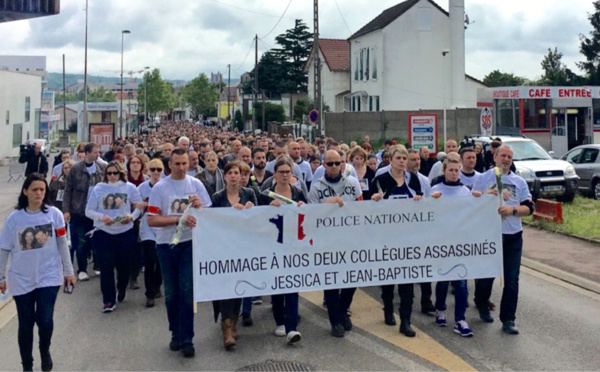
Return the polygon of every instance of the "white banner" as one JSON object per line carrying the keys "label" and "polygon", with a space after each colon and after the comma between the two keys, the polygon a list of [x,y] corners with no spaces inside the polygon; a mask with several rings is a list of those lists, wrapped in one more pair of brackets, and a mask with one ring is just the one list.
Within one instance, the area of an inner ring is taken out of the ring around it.
{"label": "white banner", "polygon": [[388,284],[429,282],[502,276],[502,255],[501,220],[497,212],[498,198],[487,194],[479,198],[463,197],[434,199],[349,202],[340,208],[337,204],[311,204],[298,207],[288,205],[281,207],[262,206],[243,211],[227,208],[192,210],[198,222],[193,234],[194,298],[196,302],[223,299],[349,287],[361,287]]}

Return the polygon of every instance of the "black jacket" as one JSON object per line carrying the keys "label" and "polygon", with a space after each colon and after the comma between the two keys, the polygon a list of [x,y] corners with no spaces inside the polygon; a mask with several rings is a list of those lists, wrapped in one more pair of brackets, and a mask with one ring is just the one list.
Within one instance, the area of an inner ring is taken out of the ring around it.
{"label": "black jacket", "polygon": [[33,173],[40,173],[44,175],[47,175],[49,169],[47,160],[43,153],[35,154],[33,149],[26,152],[21,153],[19,159],[19,163],[27,163],[25,174],[26,177]]}

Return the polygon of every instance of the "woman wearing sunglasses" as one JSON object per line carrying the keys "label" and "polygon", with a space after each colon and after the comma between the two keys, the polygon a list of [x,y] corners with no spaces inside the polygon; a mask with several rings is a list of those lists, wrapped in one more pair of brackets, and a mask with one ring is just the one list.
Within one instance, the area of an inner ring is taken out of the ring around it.
{"label": "woman wearing sunglasses", "polygon": [[[146,303],[145,307],[154,307],[155,299],[161,297],[160,287],[162,283],[162,277],[156,251],[156,228],[151,228],[148,224],[145,209],[140,222],[139,238],[143,253],[144,259],[144,275]],[[163,163],[158,159],[154,159],[146,164],[151,178],[138,186],[138,190],[144,202],[140,205],[146,208],[150,193],[155,184],[160,181],[163,168]]]}
{"label": "woman wearing sunglasses", "polygon": [[[103,181],[94,187],[87,204],[85,212],[86,216],[94,221],[94,226],[97,230],[92,233],[92,243],[97,251],[101,274],[101,290],[103,297],[103,312],[108,313],[114,310],[116,301],[122,302],[125,298],[126,290],[129,281],[132,258],[137,238],[134,229],[133,221],[140,216],[141,210],[136,206],[143,201],[135,185],[127,182],[125,169],[118,162],[110,162],[105,169]],[[122,199],[123,203],[110,208],[105,207],[104,199],[111,194]],[[117,273],[117,287],[115,292],[115,268]],[[136,207],[135,211],[131,213],[132,207]]]}

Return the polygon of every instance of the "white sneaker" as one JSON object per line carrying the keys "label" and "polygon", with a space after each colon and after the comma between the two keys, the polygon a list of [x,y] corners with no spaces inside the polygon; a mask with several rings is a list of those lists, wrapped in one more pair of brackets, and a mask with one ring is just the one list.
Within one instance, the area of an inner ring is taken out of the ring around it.
{"label": "white sneaker", "polygon": [[285,326],[283,325],[281,325],[276,327],[274,334],[278,337],[285,337],[286,335]]}
{"label": "white sneaker", "polygon": [[85,272],[80,272],[78,275],[78,280],[81,281],[88,281],[89,279],[89,277],[87,273]]}
{"label": "white sneaker", "polygon": [[99,270],[95,270],[94,272],[96,276],[100,276],[101,272]]}
{"label": "white sneaker", "polygon": [[298,342],[301,340],[301,336],[300,332],[296,331],[291,331],[287,334],[286,338],[287,344],[293,344]]}

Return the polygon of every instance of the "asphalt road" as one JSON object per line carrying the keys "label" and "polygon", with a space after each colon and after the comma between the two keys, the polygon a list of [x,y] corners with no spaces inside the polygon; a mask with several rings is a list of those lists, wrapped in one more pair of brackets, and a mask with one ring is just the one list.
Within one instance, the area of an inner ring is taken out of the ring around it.
{"label": "asphalt road", "polygon": [[[516,319],[522,333],[516,337],[502,333],[498,319],[492,325],[480,322],[469,295],[471,306],[467,312],[467,320],[475,333],[475,337],[466,339],[454,334],[451,327],[440,328],[433,325],[434,318],[420,313],[417,300],[412,320],[418,334],[416,338],[409,339],[399,334],[397,327],[384,326],[378,288],[368,288],[358,291],[352,306],[355,329],[342,339],[331,338],[325,309],[321,307],[322,292],[304,293],[300,303],[302,321],[298,327],[304,338],[298,345],[287,346],[284,339],[272,335],[275,327],[267,297],[263,305],[255,306],[253,313],[255,326],[247,328],[240,327],[240,339],[236,350],[228,353],[223,349],[220,328],[213,322],[211,304],[199,304],[195,325],[196,358],[184,359],[179,353],[168,350],[168,343],[170,338],[163,299],[158,300],[155,308],[145,309],[143,290],[129,291],[126,299],[112,314],[103,314],[98,277],[92,276],[91,281],[79,283],[73,295],[60,294],[55,313],[55,329],[52,348],[55,371],[118,370],[233,370],[268,360],[291,361],[307,364],[316,370],[501,370],[600,370],[600,295],[585,290],[523,267],[521,274],[520,299]],[[13,304],[0,305],[0,370],[21,370],[17,342],[17,323]],[[3,182],[7,167],[0,167],[0,223],[14,205],[20,184]],[[533,237],[525,242],[525,250],[538,248],[542,241]],[[501,291],[500,282],[496,281],[492,300],[499,304]],[[453,313],[453,297],[448,295],[449,321]],[[35,354],[36,367],[39,371],[39,358]]]}

